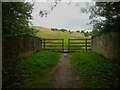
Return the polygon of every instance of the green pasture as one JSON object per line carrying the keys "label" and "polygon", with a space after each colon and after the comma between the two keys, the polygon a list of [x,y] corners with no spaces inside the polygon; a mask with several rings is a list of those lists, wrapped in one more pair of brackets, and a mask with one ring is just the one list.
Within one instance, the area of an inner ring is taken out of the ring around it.
{"label": "green pasture", "polygon": [[[36,36],[40,37],[44,39],[44,38],[49,39],[63,39],[64,41],[64,49],[68,49],[68,39],[87,39],[91,39],[90,35],[89,37],[85,37],[84,34],[79,33],[75,32],[71,33],[67,31],[66,32],[58,31],[53,31],[47,28],[42,27],[38,26],[34,26],[34,28],[38,30],[38,32]],[[46,45],[46,50],[47,48],[54,49],[60,49],[61,50],[62,49],[62,45],[60,44],[55,44],[55,41],[57,43],[61,43],[61,41],[56,41],[58,40],[54,41],[49,40],[49,41],[46,42],[52,42]],[[75,43],[73,47],[70,48],[73,49],[77,49],[75,50],[80,49],[85,49],[85,44],[80,44],[82,45],[78,44],[86,41],[84,40],[83,41],[81,40],[82,41],[74,40],[73,44],[74,42],[77,43],[77,42],[79,43],[75,45]],[[87,44],[88,48],[89,49],[91,48],[89,48],[91,44],[90,44],[91,42],[91,40],[88,40],[89,43],[90,41],[90,43]],[[53,41],[54,44],[52,44]]]}
{"label": "green pasture", "polygon": [[71,33],[67,31],[66,32],[58,31],[53,31],[47,28],[36,26],[33,27],[39,31],[36,36],[43,38],[50,39],[64,39],[64,45],[65,49],[68,49],[68,39],[89,39],[92,37],[88,36],[90,37],[85,37],[84,34],[79,33],[75,32]]}

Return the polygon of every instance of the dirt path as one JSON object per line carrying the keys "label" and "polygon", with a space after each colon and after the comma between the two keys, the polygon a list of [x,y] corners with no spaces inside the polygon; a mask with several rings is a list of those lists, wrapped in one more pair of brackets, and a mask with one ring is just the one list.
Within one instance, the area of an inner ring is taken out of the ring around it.
{"label": "dirt path", "polygon": [[78,83],[80,79],[80,78],[75,69],[73,65],[71,64],[69,58],[70,60],[70,55],[67,53],[62,53],[60,57],[60,61],[56,68],[55,67],[55,71],[54,69],[52,73],[53,74],[52,78],[52,82],[51,80],[53,87],[54,88],[76,88],[80,87]]}

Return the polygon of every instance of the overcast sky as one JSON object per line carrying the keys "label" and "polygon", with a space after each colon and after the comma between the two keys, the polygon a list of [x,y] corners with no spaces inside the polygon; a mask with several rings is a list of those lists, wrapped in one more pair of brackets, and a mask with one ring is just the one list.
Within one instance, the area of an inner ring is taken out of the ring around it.
{"label": "overcast sky", "polygon": [[39,16],[39,11],[44,9],[45,11],[45,9],[50,10],[50,6],[54,3],[42,2],[35,2],[35,4],[32,15],[33,16],[33,20],[32,21],[33,25],[37,26],[41,26],[49,28],[60,28],[58,29],[64,28],[70,30],[77,30],[90,29],[91,27],[90,25],[86,25],[89,21],[89,14],[84,14],[80,12],[80,7],[81,7],[85,6],[85,2],[80,2],[79,5],[81,6],[76,7],[76,2],[72,2],[68,7],[68,2],[62,2],[58,4],[56,8],[49,13],[48,16],[43,18]]}

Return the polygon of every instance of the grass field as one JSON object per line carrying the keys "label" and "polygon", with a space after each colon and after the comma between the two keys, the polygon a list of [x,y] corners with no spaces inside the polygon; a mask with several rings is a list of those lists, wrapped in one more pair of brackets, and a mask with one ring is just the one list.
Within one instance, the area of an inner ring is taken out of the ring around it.
{"label": "grass field", "polygon": [[55,31],[50,30],[50,29],[38,26],[32,26],[36,29],[39,30],[39,31],[36,36],[43,38],[54,39],[64,39],[64,45],[66,49],[68,46],[68,41],[69,37],[71,39],[86,39],[86,38],[90,39],[92,37],[88,36],[90,37],[85,37],[84,34],[79,33],[75,32],[71,33],[69,32]]}
{"label": "grass field", "polygon": [[[3,80],[4,85],[2,86],[5,88],[9,88],[7,87],[11,88],[15,87],[20,88],[32,88],[36,87],[35,88],[38,86],[38,87],[48,87],[50,86],[50,82],[46,81],[45,78],[49,73],[49,72],[53,67],[57,65],[59,58],[59,53],[55,52],[57,53],[53,52],[48,51],[44,51],[36,53],[27,59],[22,60],[22,62],[17,65],[10,73],[8,76],[9,77],[8,79],[6,75],[6,78],[3,79],[7,81],[8,82],[4,82]],[[37,85],[39,84],[39,86]]]}
{"label": "grass field", "polygon": [[120,72],[120,67],[114,64],[113,64],[100,55],[92,52],[87,52],[83,53],[71,53],[72,58],[71,59],[72,62],[75,66],[79,72],[81,80],[80,78],[80,87],[83,88],[113,88],[120,87],[120,76],[119,78]]}
{"label": "grass field", "polygon": [[38,37],[47,38],[57,38],[64,39],[68,38],[66,39],[71,38],[86,38],[83,34],[75,32],[71,33],[71,34],[68,32],[57,31],[53,31],[50,29],[38,26],[34,26],[35,29],[39,30],[39,32],[37,34]]}

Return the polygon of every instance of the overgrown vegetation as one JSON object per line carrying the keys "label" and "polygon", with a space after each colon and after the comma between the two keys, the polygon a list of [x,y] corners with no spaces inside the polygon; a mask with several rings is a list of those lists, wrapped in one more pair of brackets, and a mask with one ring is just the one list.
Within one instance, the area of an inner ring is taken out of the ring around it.
{"label": "overgrown vegetation", "polygon": [[[33,55],[27,59],[22,60],[22,62],[21,62],[13,68],[13,70],[9,72],[10,73],[5,76],[3,74],[3,88],[37,88],[37,86],[39,87],[48,87],[50,86],[50,82],[46,81],[45,82],[45,77],[48,75],[50,70],[56,65],[57,65],[59,58],[59,53],[47,51],[41,51],[43,52],[39,52]],[[38,85],[39,83],[39,86]]]}
{"label": "overgrown vegetation", "polygon": [[81,79],[80,80],[80,87],[83,88],[113,88],[120,87],[120,67],[114,64],[113,64],[107,60],[102,56],[98,54],[91,52],[86,52],[84,53],[71,53],[72,58],[71,58],[73,65],[74,63],[76,67],[80,74]]}
{"label": "overgrown vegetation", "polygon": [[113,32],[120,31],[119,29],[120,27],[119,23],[120,21],[120,8],[119,10],[120,6],[120,2],[95,2],[95,4],[87,3],[87,8],[85,9],[86,8],[81,8],[81,11],[84,13],[90,13],[90,14],[89,18],[91,19],[90,24],[94,25],[93,26],[93,34],[102,33]]}
{"label": "overgrown vegetation", "polygon": [[32,16],[31,16],[33,4],[31,4],[27,2],[28,3],[22,2],[2,2],[2,30],[3,28],[2,33],[4,35],[19,35],[24,34],[35,35],[37,32],[37,30],[33,28],[29,28],[28,25],[30,23],[29,20],[32,19]]}

